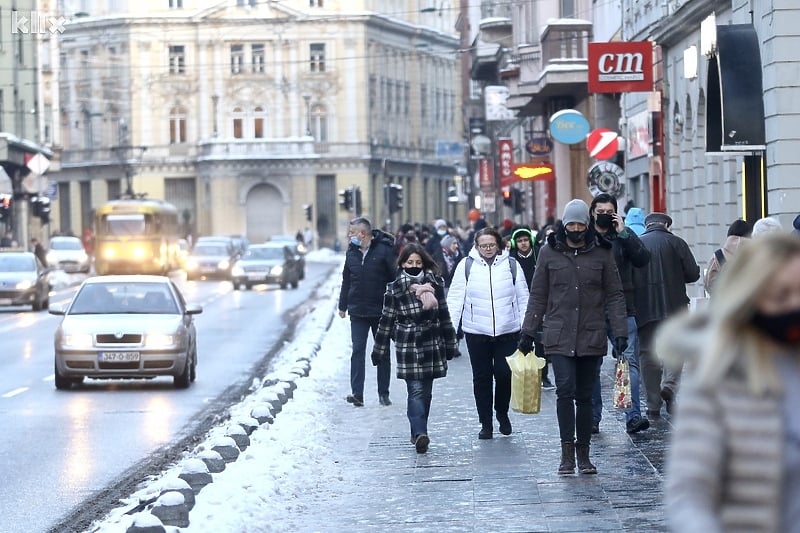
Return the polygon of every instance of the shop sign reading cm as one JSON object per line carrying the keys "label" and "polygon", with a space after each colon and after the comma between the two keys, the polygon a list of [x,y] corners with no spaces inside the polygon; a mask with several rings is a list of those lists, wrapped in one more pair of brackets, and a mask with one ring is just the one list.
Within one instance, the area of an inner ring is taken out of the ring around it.
{"label": "shop sign reading cm", "polygon": [[641,41],[629,42],[615,41],[602,43],[589,43],[588,48],[588,89],[590,93],[613,93],[646,92],[652,91],[653,83],[653,47],[651,41]]}

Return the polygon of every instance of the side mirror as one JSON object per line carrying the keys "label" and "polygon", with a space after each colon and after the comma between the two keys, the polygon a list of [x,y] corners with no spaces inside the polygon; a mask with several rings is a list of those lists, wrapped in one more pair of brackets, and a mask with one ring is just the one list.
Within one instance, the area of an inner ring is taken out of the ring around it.
{"label": "side mirror", "polygon": [[197,304],[189,303],[186,306],[185,311],[187,315],[194,315],[202,313],[203,310],[201,305]]}
{"label": "side mirror", "polygon": [[49,314],[56,315],[62,315],[62,316],[66,314],[66,304],[50,304],[48,310]]}

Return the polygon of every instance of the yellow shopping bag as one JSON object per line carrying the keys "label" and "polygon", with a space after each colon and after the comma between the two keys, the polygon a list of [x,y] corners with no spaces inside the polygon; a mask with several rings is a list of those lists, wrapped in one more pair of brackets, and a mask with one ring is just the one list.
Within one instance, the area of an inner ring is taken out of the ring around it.
{"label": "yellow shopping bag", "polygon": [[511,407],[514,411],[525,414],[534,414],[539,413],[541,405],[541,370],[547,364],[545,360],[536,356],[532,353],[526,355],[518,350],[506,358],[512,373]]}

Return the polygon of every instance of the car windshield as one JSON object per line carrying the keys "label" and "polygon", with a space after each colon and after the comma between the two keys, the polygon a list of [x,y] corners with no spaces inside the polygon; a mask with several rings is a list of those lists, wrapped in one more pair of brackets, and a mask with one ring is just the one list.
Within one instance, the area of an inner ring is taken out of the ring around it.
{"label": "car windshield", "polygon": [[284,252],[282,248],[265,247],[263,248],[257,248],[250,247],[244,255],[244,259],[284,259]]}
{"label": "car windshield", "polygon": [[50,242],[50,250],[70,250],[74,251],[83,249],[83,246],[80,240],[54,240]]}
{"label": "car windshield", "polygon": [[75,297],[69,312],[69,315],[94,314],[179,314],[178,306],[168,286],[163,283],[142,283],[109,282],[85,284]]}
{"label": "car windshield", "polygon": [[35,263],[33,257],[25,256],[4,256],[0,255],[0,271],[5,272],[30,272],[35,270]]}
{"label": "car windshield", "polygon": [[228,256],[227,248],[224,246],[202,245],[197,245],[192,253],[192,254],[196,256]]}

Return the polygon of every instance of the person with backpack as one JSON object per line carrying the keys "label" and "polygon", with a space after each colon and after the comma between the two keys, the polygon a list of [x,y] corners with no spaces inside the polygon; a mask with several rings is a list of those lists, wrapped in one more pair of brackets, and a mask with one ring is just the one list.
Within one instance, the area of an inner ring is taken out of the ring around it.
{"label": "person with backpack", "polygon": [[752,227],[749,222],[739,219],[729,226],[726,239],[720,248],[716,249],[709,260],[708,265],[704,279],[704,285],[706,292],[710,295],[712,292],[713,285],[721,269],[727,260],[731,258],[745,241],[745,239],[749,239],[752,233]]}
{"label": "person with backpack", "polygon": [[566,204],[561,223],[540,251],[534,275],[519,348],[522,353],[529,353],[533,346],[535,333],[543,323],[542,339],[546,353],[550,356],[556,383],[556,408],[562,452],[558,474],[573,474],[577,463],[580,474],[597,474],[597,469],[590,461],[589,454],[592,424],[592,397],[598,362],[607,352],[607,317],[617,353],[624,353],[627,347],[627,315],[625,298],[611,244],[597,239],[587,205],[583,200],[575,199]]}
{"label": "person with backpack", "polygon": [[511,435],[512,429],[509,414],[511,391],[511,371],[506,360],[516,349],[529,294],[522,269],[503,247],[503,240],[498,231],[492,228],[484,228],[476,232],[472,248],[464,259],[456,266],[447,296],[447,304],[454,326],[462,325],[473,374],[473,392],[481,429],[478,435],[478,439],[493,439],[493,406],[500,431],[503,435]]}

